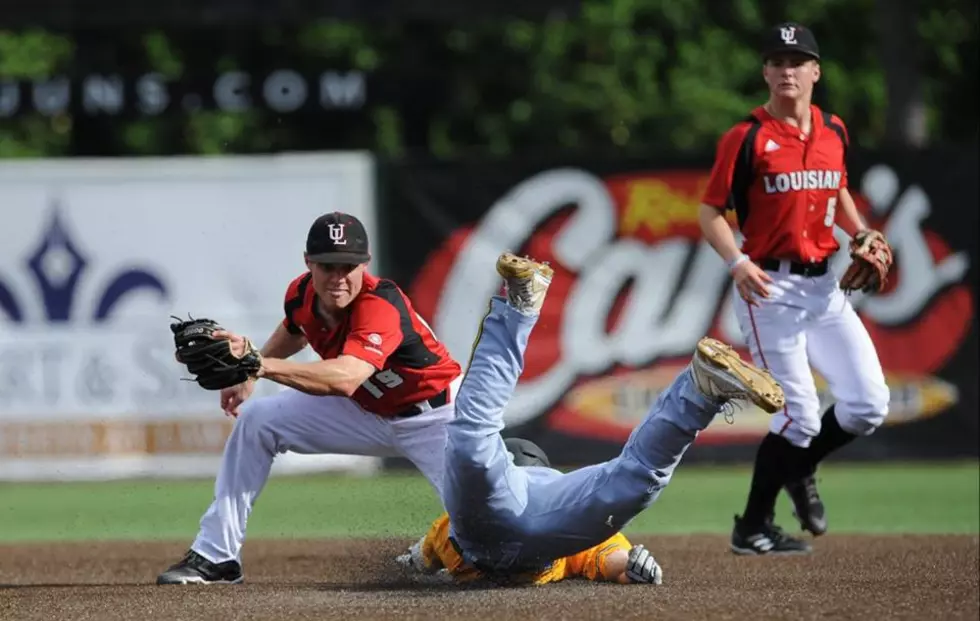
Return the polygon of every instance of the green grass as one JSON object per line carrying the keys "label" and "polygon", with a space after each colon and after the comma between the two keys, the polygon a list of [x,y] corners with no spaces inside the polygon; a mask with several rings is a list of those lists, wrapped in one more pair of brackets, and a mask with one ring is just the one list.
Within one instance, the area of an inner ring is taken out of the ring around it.
{"label": "green grass", "polygon": [[[191,539],[196,532],[198,519],[212,498],[212,481],[180,481],[139,480],[98,483],[42,484],[0,484],[0,541],[127,539]],[[828,506],[833,533],[980,533],[980,479],[977,462],[938,465],[827,465],[820,470],[820,489]],[[440,510],[433,491],[416,475],[391,475],[371,478],[331,476],[273,478],[267,486],[250,519],[249,538],[300,537],[419,536]],[[749,480],[748,468],[689,467],[680,469],[657,503],[632,523],[625,532],[635,534],[724,533],[730,531],[732,515],[742,509]],[[782,497],[778,513],[784,524],[791,527],[789,503]]]}

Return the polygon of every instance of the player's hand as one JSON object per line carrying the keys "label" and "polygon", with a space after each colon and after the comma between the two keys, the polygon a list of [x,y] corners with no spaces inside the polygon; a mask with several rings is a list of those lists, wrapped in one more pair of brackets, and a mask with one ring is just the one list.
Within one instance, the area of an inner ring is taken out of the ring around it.
{"label": "player's hand", "polygon": [[772,278],[756,264],[750,260],[741,262],[732,269],[732,276],[740,296],[750,305],[759,305],[755,297],[769,298],[768,284],[773,282]]}
{"label": "player's hand", "polygon": [[250,379],[242,383],[220,390],[220,400],[221,408],[227,416],[236,418],[239,414],[239,406],[250,397],[254,389],[255,380]]}
{"label": "player's hand", "polygon": [[224,330],[217,330],[213,332],[212,337],[216,339],[224,339],[229,341],[230,343],[232,354],[237,357],[241,357],[245,354],[246,348],[246,337]]}
{"label": "player's hand", "polygon": [[650,552],[642,545],[634,545],[629,552],[625,573],[628,579],[635,583],[654,584],[658,585],[662,583],[663,571]]}

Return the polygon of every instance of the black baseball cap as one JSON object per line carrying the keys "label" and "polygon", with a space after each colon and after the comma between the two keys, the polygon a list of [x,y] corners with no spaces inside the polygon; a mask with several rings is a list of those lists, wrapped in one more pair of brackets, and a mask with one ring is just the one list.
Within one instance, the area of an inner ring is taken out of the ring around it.
{"label": "black baseball cap", "polygon": [[818,44],[811,30],[795,22],[785,22],[774,27],[766,33],[762,49],[763,60],[777,54],[793,52],[809,56],[819,61],[820,57]]}
{"label": "black baseball cap", "polygon": [[334,264],[348,264],[355,265],[365,263],[370,260],[368,237],[363,224],[354,215],[338,212],[334,212],[318,217],[309,229],[306,245],[307,259],[315,263]]}

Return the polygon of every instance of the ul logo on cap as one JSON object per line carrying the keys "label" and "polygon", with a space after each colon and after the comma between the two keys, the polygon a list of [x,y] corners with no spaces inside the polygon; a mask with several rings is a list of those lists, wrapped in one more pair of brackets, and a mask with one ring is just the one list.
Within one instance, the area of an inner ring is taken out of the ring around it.
{"label": "ul logo on cap", "polygon": [[329,236],[334,245],[346,245],[346,241],[344,238],[344,232],[345,224],[328,224]]}
{"label": "ul logo on cap", "polygon": [[782,27],[780,30],[781,38],[783,42],[790,45],[794,45],[797,43],[796,38],[796,27]]}

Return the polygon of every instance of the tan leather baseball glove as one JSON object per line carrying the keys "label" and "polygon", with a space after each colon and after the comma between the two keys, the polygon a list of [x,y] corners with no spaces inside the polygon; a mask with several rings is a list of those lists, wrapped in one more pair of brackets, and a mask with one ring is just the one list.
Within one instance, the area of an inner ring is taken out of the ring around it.
{"label": "tan leather baseball glove", "polygon": [[874,230],[866,230],[855,235],[850,244],[851,263],[840,281],[840,287],[846,294],[858,290],[869,293],[876,293],[883,290],[887,282],[887,278],[893,262],[892,249],[881,232]]}

